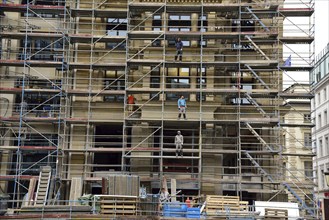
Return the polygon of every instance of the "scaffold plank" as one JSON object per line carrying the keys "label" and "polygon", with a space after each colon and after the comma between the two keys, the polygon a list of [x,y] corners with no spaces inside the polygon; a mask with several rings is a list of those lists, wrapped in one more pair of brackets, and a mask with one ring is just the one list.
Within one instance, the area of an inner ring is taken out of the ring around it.
{"label": "scaffold plank", "polygon": [[65,12],[65,8],[64,6],[50,5],[36,5],[28,4],[30,5],[25,4],[21,4],[5,3],[1,3],[0,6],[0,11],[13,12],[26,12],[28,8],[29,9],[32,10],[38,13],[58,14],[63,14],[64,10]]}
{"label": "scaffold plank", "polygon": [[314,8],[280,8],[279,11],[279,13],[283,15],[285,17],[307,17],[311,16],[314,12]]}
{"label": "scaffold plank", "polygon": [[314,36],[309,36],[301,37],[297,36],[289,37],[282,36],[284,37],[280,37],[279,39],[282,43],[289,44],[312,44],[310,43],[314,42]]}
{"label": "scaffold plank", "polygon": [[124,18],[122,19],[126,18],[127,14],[127,9],[125,8],[106,8],[102,9],[76,8],[70,8],[71,15],[74,17],[89,17],[93,15],[96,17],[100,17],[101,18],[103,17],[107,18],[109,17]]}

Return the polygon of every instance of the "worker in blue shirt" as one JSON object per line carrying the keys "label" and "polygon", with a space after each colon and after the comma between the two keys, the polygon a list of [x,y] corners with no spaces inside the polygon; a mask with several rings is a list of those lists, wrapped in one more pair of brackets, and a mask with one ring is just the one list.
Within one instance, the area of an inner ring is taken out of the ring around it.
{"label": "worker in blue shirt", "polygon": [[184,97],[185,96],[181,96],[179,100],[178,98],[178,108],[179,112],[178,117],[178,119],[179,121],[182,113],[184,118],[186,121],[186,107],[187,109],[186,101]]}
{"label": "worker in blue shirt", "polygon": [[175,62],[179,56],[179,60],[182,61],[183,45],[183,43],[179,37],[176,41],[175,45],[176,47],[176,51]]}

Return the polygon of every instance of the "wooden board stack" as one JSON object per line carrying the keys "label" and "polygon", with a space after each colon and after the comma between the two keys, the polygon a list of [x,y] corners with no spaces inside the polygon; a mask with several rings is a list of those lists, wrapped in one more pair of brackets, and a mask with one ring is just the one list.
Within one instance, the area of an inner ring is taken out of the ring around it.
{"label": "wooden board stack", "polygon": [[206,214],[209,215],[216,215],[231,214],[244,215],[248,215],[249,213],[248,206],[248,202],[246,201],[240,201],[238,196],[228,196],[212,195],[208,195],[206,198]]}

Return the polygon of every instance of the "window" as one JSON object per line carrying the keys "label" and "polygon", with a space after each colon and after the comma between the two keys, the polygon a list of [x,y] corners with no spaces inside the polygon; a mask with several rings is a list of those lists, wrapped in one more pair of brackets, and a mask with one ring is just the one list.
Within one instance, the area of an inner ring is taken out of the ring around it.
{"label": "window", "polygon": [[49,1],[45,0],[21,0],[22,4],[27,4],[27,3],[35,5],[52,5],[63,6],[65,5],[65,1],[59,0],[47,0]]}
{"label": "window", "polygon": [[311,115],[309,114],[304,114],[304,123],[311,123]]}
{"label": "window", "polygon": [[327,99],[327,89],[325,88],[324,87],[323,94],[324,99],[322,100],[326,101]]}
{"label": "window", "polygon": [[243,20],[233,20],[232,23],[232,30],[233,32],[237,32],[239,31],[239,27],[241,24],[241,31],[244,32],[251,32],[255,31],[255,22],[253,20],[245,19]]}
{"label": "window", "polygon": [[[25,109],[23,110],[26,111],[31,111],[37,115],[34,116],[39,117],[53,117],[56,112],[58,113],[59,112],[60,102],[60,97],[58,96],[53,96],[48,94],[28,93],[24,93],[24,100],[27,104]],[[20,112],[21,106],[22,98],[21,94],[17,94],[19,95],[16,95],[15,103],[16,107],[16,112]],[[25,112],[22,113],[25,114]]]}
{"label": "window", "polygon": [[207,16],[203,15],[205,16],[201,16],[199,17],[198,26],[198,30],[201,32],[206,32],[207,30],[208,23]]}
{"label": "window", "polygon": [[306,194],[304,197],[305,205],[307,205],[309,207],[313,207],[314,205],[314,200],[315,202],[314,197],[314,195],[312,194]]}
{"label": "window", "polygon": [[[160,82],[161,84],[160,77],[160,67],[151,67],[151,71],[150,84],[150,88],[160,88]],[[155,96],[159,93],[156,92],[154,92],[150,94],[152,99],[153,96],[155,100]]]}
{"label": "window", "polygon": [[320,93],[317,94],[318,102],[318,107],[321,103],[321,100]]}
{"label": "window", "polygon": [[312,179],[313,177],[313,165],[312,161],[304,161],[304,174],[306,178],[308,178]]}
{"label": "window", "polygon": [[152,25],[153,31],[161,31],[162,22],[161,17],[161,15],[154,15],[153,18]]}
{"label": "window", "polygon": [[321,114],[319,114],[318,117],[318,128],[321,128],[322,126],[322,121]]}
{"label": "window", "polygon": [[[191,16],[189,15],[179,15],[171,14],[170,16],[169,14],[168,27],[169,27],[168,29],[169,31],[182,32],[187,32],[191,31]],[[186,47],[190,46],[190,41],[189,41],[182,39],[182,44],[183,42],[184,47]],[[175,44],[175,39],[172,39],[168,41],[168,45],[170,46],[174,46]]]}
{"label": "window", "polygon": [[[182,88],[180,89],[186,88],[190,88],[190,69],[188,68],[169,68],[167,69],[166,88]],[[167,100],[177,100],[182,94],[187,100],[189,96],[189,93],[187,92],[183,92],[183,91],[178,94],[179,93],[167,93]]]}
{"label": "window", "polygon": [[[196,88],[201,88],[205,89],[207,84],[206,83],[206,68],[198,68],[197,71],[197,75],[196,84],[197,82]],[[205,93],[197,93],[197,97],[196,95],[197,101],[203,100],[201,101],[204,101],[206,100],[206,95]],[[202,96],[200,95],[202,94]]]}
{"label": "window", "polygon": [[[114,70],[110,71],[107,71],[106,73],[106,77],[104,80],[104,89],[107,90],[124,90],[125,88],[125,80],[124,71]],[[123,102],[124,98],[124,95],[107,95],[109,96],[104,96],[104,101],[111,102],[115,102],[113,101],[119,102]]]}
{"label": "window", "polygon": [[22,145],[25,146],[50,146],[54,147],[57,145],[58,139],[58,135],[56,134],[42,134],[42,136],[39,134],[34,134],[28,133],[30,134],[26,134],[26,137],[22,139]]}
{"label": "window", "polygon": [[312,146],[312,138],[311,133],[307,133],[309,132],[305,133],[304,134],[304,147],[309,148]]}
{"label": "window", "polygon": [[329,138],[327,135],[325,138],[325,145],[324,150],[325,148],[324,152],[324,156],[328,156],[329,152],[329,142],[328,138]]}
{"label": "window", "polygon": [[[108,21],[107,28],[107,35],[112,36],[118,36],[125,37],[127,33],[127,19],[115,18],[108,18],[107,23]],[[124,40],[123,41],[117,42],[113,42],[107,43],[107,47],[111,49],[113,48],[124,49],[126,44]]]}
{"label": "window", "polygon": [[[36,88],[51,89],[60,89],[61,87],[61,80],[53,80],[49,81],[44,79],[40,79],[26,78],[24,82],[24,86],[28,86],[32,88]],[[21,78],[17,79],[16,78],[15,87],[17,88],[21,88],[23,85],[23,79]]]}
{"label": "window", "polygon": [[[21,45],[18,59],[23,60],[27,59],[28,60],[43,60],[54,61],[58,61],[59,57],[62,61],[63,53],[61,52],[63,49],[63,41],[59,40],[55,40],[53,41],[46,39],[35,39],[37,40],[27,39],[28,40],[23,39],[20,43]],[[26,53],[23,53],[24,48],[26,51]]]}
{"label": "window", "polygon": [[107,30],[107,34],[110,36],[126,36],[127,30],[127,19],[113,18],[108,18]]}
{"label": "window", "polygon": [[316,82],[319,82],[321,79],[321,72],[318,72],[316,75]]}
{"label": "window", "polygon": [[[152,30],[155,31],[161,31],[162,29],[162,20],[161,15],[155,15],[153,16],[152,25]],[[159,39],[152,41],[152,46],[155,47],[160,47],[161,45],[161,40]]]}
{"label": "window", "polygon": [[324,113],[324,126],[327,125],[328,118],[326,117],[328,117],[327,110],[325,110]]}
{"label": "window", "polygon": [[318,154],[319,157],[322,157],[323,155],[323,144],[322,139],[319,139]]}
{"label": "window", "polygon": [[[233,101],[233,104],[238,104],[240,101],[240,104],[244,104],[248,105],[250,104],[251,106],[252,102],[251,104],[247,98],[235,98],[231,101]],[[241,84],[241,89],[245,90],[247,92],[251,92],[252,88],[252,84]]]}
{"label": "window", "polygon": [[319,182],[319,188],[322,189],[326,187],[326,184],[324,174],[324,167],[322,166],[320,167]]}

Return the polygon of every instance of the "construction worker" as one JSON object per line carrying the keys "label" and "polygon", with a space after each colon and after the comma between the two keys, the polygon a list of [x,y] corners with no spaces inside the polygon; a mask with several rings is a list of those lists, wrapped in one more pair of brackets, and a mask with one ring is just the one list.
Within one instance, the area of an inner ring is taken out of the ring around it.
{"label": "construction worker", "polygon": [[185,96],[181,96],[177,103],[178,105],[179,114],[178,115],[178,119],[179,121],[182,113],[184,118],[186,121],[186,107],[187,109],[186,101],[184,97]]}
{"label": "construction worker", "polygon": [[180,156],[183,156],[183,144],[184,140],[183,135],[182,136],[180,131],[177,131],[177,135],[175,137],[176,153],[176,157],[178,157],[178,153]]}
{"label": "construction worker", "polygon": [[23,116],[25,116],[28,110],[28,105],[26,101],[24,99],[21,103],[22,113]]}
{"label": "construction worker", "polygon": [[158,211],[160,215],[160,211],[162,210],[163,204],[169,202],[169,193],[166,189],[165,191],[165,188],[161,188],[160,197],[159,195],[159,200]]}
{"label": "construction worker", "polygon": [[183,47],[183,43],[180,38],[177,38],[177,39],[175,43],[176,49],[175,62],[179,56],[179,60],[182,61]]}
{"label": "construction worker", "polygon": [[135,100],[134,96],[129,94],[127,98],[128,110],[130,112],[134,111],[133,110],[134,104],[135,104]]}

